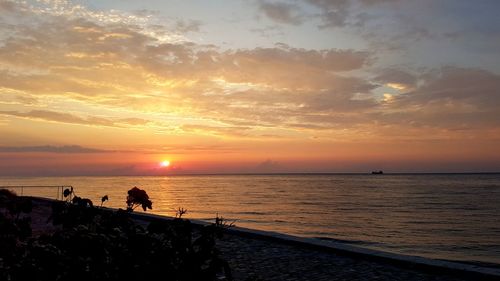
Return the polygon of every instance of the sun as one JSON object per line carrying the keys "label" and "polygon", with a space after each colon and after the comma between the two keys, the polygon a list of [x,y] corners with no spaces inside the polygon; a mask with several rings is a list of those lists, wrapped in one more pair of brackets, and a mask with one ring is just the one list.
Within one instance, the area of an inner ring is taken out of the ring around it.
{"label": "sun", "polygon": [[170,161],[166,160],[165,160],[161,162],[160,163],[161,168],[162,167],[166,167],[170,166]]}

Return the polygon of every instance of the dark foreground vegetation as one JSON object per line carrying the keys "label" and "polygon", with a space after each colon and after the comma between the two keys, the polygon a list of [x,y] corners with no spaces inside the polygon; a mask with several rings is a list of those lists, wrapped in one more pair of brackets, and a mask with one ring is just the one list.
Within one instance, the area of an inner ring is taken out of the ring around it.
{"label": "dark foreground vegetation", "polygon": [[[217,218],[214,224],[195,230],[189,220],[181,219],[184,209],[172,221],[154,221],[144,228],[131,219],[130,214],[135,207],[140,206],[145,210],[153,207],[145,191],[134,188],[129,191],[126,202],[127,210],[112,211],[94,206],[90,200],[75,196],[73,190],[65,190],[66,201],[58,201],[53,203],[50,222],[60,227],[54,233],[36,236],[32,235],[29,212],[33,209],[31,198],[19,197],[7,190],[0,190],[0,280],[10,281],[25,280],[63,281],[120,280],[232,280],[231,273],[227,263],[221,257],[215,245],[226,226],[224,220]],[[102,203],[107,200],[107,196],[103,196]]]}

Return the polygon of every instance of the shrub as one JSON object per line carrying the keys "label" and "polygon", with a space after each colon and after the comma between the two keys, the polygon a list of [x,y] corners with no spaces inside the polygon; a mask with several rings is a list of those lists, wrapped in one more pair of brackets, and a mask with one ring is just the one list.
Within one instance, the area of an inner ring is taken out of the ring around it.
{"label": "shrub", "polygon": [[152,209],[152,202],[147,194],[145,190],[142,190],[136,187],[134,187],[128,191],[128,195],[126,200],[127,208],[128,211],[133,211],[136,207],[141,206],[142,206],[143,210],[146,211],[146,209]]}
{"label": "shrub", "polygon": [[0,189],[0,208],[7,210],[5,214],[0,213],[0,229],[4,229],[1,233],[2,238],[11,237],[7,239],[24,240],[31,235],[31,218],[26,216],[21,217],[22,215],[31,213],[32,209],[32,204],[31,199],[17,196],[16,193],[6,189]]}

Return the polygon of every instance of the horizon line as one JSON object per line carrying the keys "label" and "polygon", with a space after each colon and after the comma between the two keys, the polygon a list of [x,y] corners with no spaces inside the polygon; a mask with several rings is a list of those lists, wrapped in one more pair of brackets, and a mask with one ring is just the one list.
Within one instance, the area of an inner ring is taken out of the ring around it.
{"label": "horizon line", "polygon": [[33,178],[38,177],[157,177],[180,176],[256,176],[260,175],[264,176],[283,175],[334,175],[370,175],[374,176],[395,175],[457,175],[461,174],[465,175],[482,174],[486,175],[491,174],[500,174],[500,171],[490,172],[385,172],[382,174],[373,174],[371,172],[286,172],[250,173],[240,172],[242,173],[175,173],[158,175],[160,174],[129,174],[125,175],[111,174],[106,175],[100,174],[65,175],[0,175],[0,178],[17,177],[29,177]]}

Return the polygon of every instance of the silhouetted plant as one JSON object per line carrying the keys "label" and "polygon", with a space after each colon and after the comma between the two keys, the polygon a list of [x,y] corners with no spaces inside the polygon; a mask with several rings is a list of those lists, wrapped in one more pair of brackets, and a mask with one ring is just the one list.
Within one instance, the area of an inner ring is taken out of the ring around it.
{"label": "silhouetted plant", "polygon": [[142,190],[136,187],[134,187],[128,191],[128,194],[126,202],[127,206],[127,211],[133,211],[136,207],[141,206],[144,211],[148,209],[152,209],[152,202],[147,194],[145,190]]}
{"label": "silhouetted plant", "polygon": [[22,213],[29,214],[32,210],[32,203],[31,199],[22,197],[18,197],[16,196],[11,202],[11,203],[7,205],[7,208],[10,214],[19,218],[21,214]]}
{"label": "silhouetted plant", "polygon": [[32,208],[32,201],[28,198],[16,196],[18,195],[14,192],[6,189],[0,189],[0,208],[6,209],[11,216],[15,216],[17,219],[23,213],[27,214],[31,212]]}
{"label": "silhouetted plant", "polygon": [[73,196],[72,203],[74,204],[83,207],[93,207],[93,203],[90,199],[86,198],[83,198],[76,196],[74,198]]}
{"label": "silhouetted plant", "polygon": [[82,198],[76,195],[76,194],[73,187],[66,189],[63,192],[63,197],[66,198],[66,202],[70,202],[76,205],[87,207],[93,207],[93,203],[90,199],[86,198]]}
{"label": "silhouetted plant", "polygon": [[73,194],[74,196],[74,190],[72,186],[69,190],[68,188],[63,191],[63,197],[67,199],[66,200],[67,202],[71,202],[72,200]]}
{"label": "silhouetted plant", "polygon": [[5,205],[8,201],[9,203],[11,199],[16,197],[17,195],[15,192],[7,189],[0,189],[0,207],[4,207],[4,203]]}
{"label": "silhouetted plant", "polygon": [[[57,280],[156,280],[161,279],[181,281],[196,280],[232,280],[231,271],[228,264],[221,256],[215,245],[215,239],[221,235],[223,229],[228,225],[224,219],[217,216],[216,222],[195,232],[189,220],[176,218],[171,221],[155,220],[145,229],[131,220],[129,212],[123,210],[113,211],[97,208],[90,208],[88,204],[82,204],[59,201],[53,203],[53,222],[63,226],[53,234],[31,238],[28,243],[18,243],[18,233],[14,231],[16,227],[3,227],[11,225],[12,221],[0,213],[0,280],[38,280],[42,281]],[[149,198],[145,192],[129,192],[129,196],[140,194],[148,201],[132,201],[138,206],[148,205]],[[9,235],[4,235],[8,229],[12,230]]]}
{"label": "silhouetted plant", "polygon": [[218,215],[218,212],[216,215],[215,222],[215,226],[219,228],[226,229],[234,226],[235,225],[235,221],[228,222],[226,219],[221,216]]}
{"label": "silhouetted plant", "polygon": [[176,210],[176,214],[175,217],[180,219],[180,217],[181,219],[183,215],[187,213],[187,209],[185,209],[181,207],[180,207]]}
{"label": "silhouetted plant", "polygon": [[[4,215],[0,213],[0,230],[2,230],[0,238],[5,238],[8,240],[24,240],[32,234],[31,226],[31,217],[21,217],[22,214],[29,214],[32,210],[32,203],[30,198],[21,197],[17,196],[15,192],[5,189],[0,189],[0,208],[4,209],[7,211]],[[4,244],[0,241],[0,249],[2,249],[1,244]]]}
{"label": "silhouetted plant", "polygon": [[100,207],[102,207],[104,202],[109,200],[108,195],[104,195],[101,199],[101,203]]}
{"label": "silhouetted plant", "polygon": [[64,197],[66,197],[66,201],[56,201],[52,203],[52,213],[48,219],[48,221],[52,221],[53,225],[61,225],[65,228],[70,228],[85,222],[86,223],[91,222],[96,214],[93,203],[90,199],[86,198],[82,198],[76,195],[72,186],[70,189],[65,189],[63,193]]}

